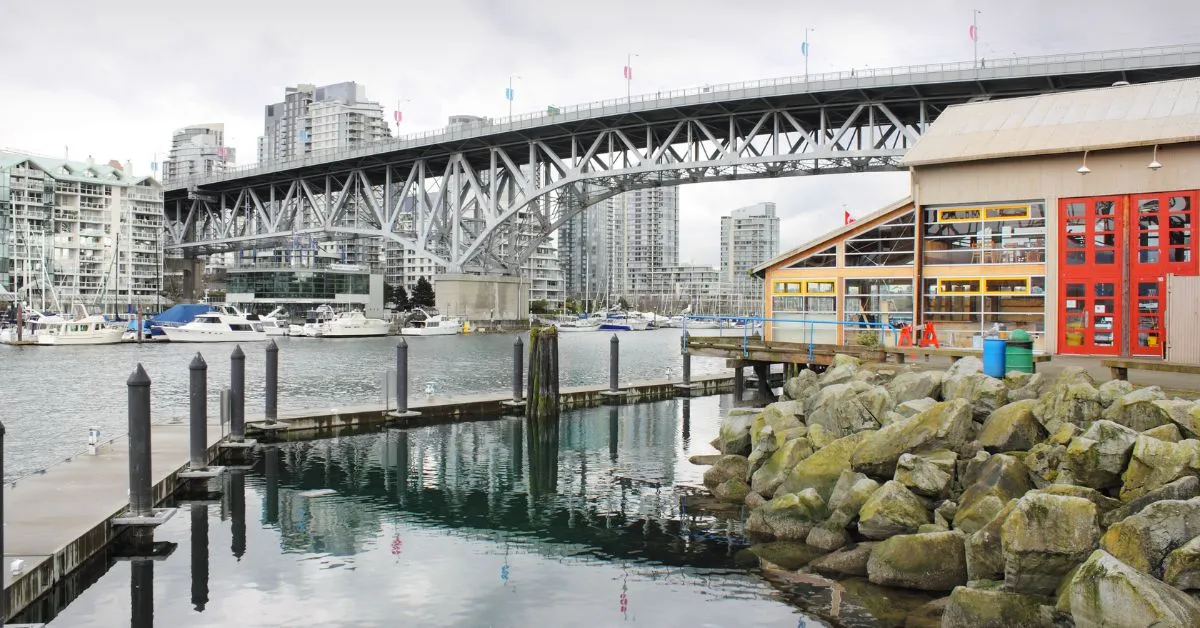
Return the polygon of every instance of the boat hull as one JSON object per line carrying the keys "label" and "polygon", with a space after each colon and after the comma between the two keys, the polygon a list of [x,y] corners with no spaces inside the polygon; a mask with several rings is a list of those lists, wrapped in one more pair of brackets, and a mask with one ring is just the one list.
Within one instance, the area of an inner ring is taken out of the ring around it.
{"label": "boat hull", "polygon": [[120,343],[125,332],[124,328],[110,328],[85,332],[60,334],[54,333],[41,333],[37,335],[36,340],[39,345],[58,346],[103,345]]}
{"label": "boat hull", "polygon": [[587,326],[560,325],[556,327],[559,332],[567,333],[590,332],[600,331],[601,327],[597,325]]}
{"label": "boat hull", "polygon": [[163,327],[163,332],[171,342],[215,343],[220,342],[242,342],[265,341],[268,337],[265,331],[242,331],[234,332],[226,330],[212,330],[214,331],[190,329],[182,327]]}
{"label": "boat hull", "polygon": [[457,335],[461,333],[461,327],[446,326],[446,327],[422,328],[401,328],[400,334],[406,336],[440,336]]}
{"label": "boat hull", "polygon": [[327,338],[379,337],[388,335],[388,326],[386,322],[380,321],[377,323],[370,323],[359,326],[348,327],[332,326],[326,325],[321,329],[316,332],[316,337]]}

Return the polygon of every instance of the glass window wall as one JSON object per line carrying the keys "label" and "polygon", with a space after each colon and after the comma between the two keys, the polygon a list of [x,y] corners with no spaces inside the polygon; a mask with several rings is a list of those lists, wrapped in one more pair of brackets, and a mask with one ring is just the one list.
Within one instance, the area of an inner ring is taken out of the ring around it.
{"label": "glass window wall", "polygon": [[1000,264],[1043,263],[1045,259],[1045,207],[1043,202],[1030,202],[970,207],[927,207],[923,209],[924,235],[923,248],[925,264]]}

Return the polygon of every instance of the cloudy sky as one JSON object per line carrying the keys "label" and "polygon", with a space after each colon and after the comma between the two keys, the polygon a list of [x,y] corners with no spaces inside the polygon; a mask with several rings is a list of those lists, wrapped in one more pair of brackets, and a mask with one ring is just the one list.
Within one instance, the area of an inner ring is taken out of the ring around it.
{"label": "cloudy sky", "polygon": [[[391,113],[402,100],[403,133],[439,128],[453,113],[503,117],[509,108],[503,90],[515,74],[515,113],[625,96],[622,70],[628,53],[634,53],[634,93],[802,74],[804,28],[813,28],[809,72],[970,60],[973,46],[967,34],[974,8],[981,9],[979,55],[987,58],[1101,50],[1200,42],[1200,4],[1194,0],[935,0],[832,2],[764,0],[605,0],[443,0],[437,3],[370,0],[207,0],[202,3],[131,0],[115,3],[69,0],[41,3],[0,0],[0,52],[5,79],[0,101],[0,147],[62,157],[131,160],[139,173],[166,153],[173,129],[193,123],[223,122],[242,163],[253,162],[265,104],[278,102],[288,84],[357,81]],[[686,225],[680,260],[716,264],[719,216],[736,207],[767,200],[776,202],[783,220],[780,239],[786,249],[840,223],[842,205],[859,216],[907,194],[907,179],[902,173],[687,185],[681,191],[681,217]]]}

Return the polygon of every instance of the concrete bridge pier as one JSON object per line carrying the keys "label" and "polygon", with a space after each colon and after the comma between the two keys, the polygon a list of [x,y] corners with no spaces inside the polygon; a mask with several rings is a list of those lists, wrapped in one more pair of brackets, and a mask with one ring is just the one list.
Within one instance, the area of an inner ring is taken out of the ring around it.
{"label": "concrete bridge pier", "polygon": [[443,314],[461,317],[477,325],[492,327],[494,322],[526,323],[529,318],[529,281],[519,276],[491,274],[485,275],[459,274],[446,273],[434,276],[437,309]]}

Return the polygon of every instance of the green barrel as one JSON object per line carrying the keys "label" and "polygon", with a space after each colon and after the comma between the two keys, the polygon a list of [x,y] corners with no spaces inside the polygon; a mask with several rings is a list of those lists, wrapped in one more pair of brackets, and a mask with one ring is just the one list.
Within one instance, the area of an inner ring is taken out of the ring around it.
{"label": "green barrel", "polygon": [[1031,338],[1025,330],[1017,329],[1010,333],[1007,341],[1006,352],[1006,370],[1028,373],[1034,373],[1032,342]]}

